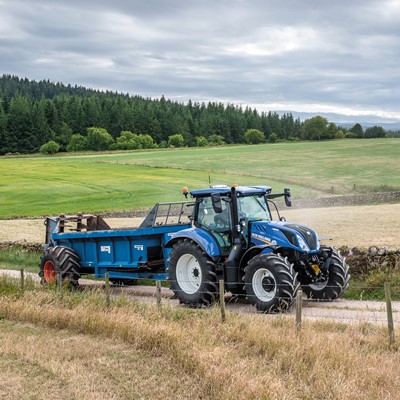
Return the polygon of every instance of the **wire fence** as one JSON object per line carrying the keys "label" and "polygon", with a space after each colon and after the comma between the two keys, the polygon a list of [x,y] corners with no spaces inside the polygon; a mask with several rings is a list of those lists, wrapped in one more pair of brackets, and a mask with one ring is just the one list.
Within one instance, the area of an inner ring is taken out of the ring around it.
{"label": "wire fence", "polygon": [[[186,284],[193,285],[193,281],[168,281],[168,285],[173,287],[173,290],[162,286],[162,282],[158,280],[153,280],[154,286],[129,286],[122,284],[110,284],[109,274],[106,273],[104,281],[82,280],[83,286],[102,288],[104,292],[104,299],[106,307],[111,306],[114,300],[123,294],[128,295],[134,299],[158,305],[157,309],[161,313],[164,306],[175,307],[183,303],[195,308],[216,307],[220,309],[222,323],[229,319],[229,313],[263,314],[270,317],[277,314],[293,320],[297,331],[301,331],[303,323],[309,321],[328,321],[349,324],[371,324],[386,327],[390,345],[394,343],[394,337],[395,327],[400,324],[400,301],[392,301],[391,289],[400,289],[387,283],[383,286],[350,286],[362,290],[375,290],[383,296],[372,301],[354,300],[348,300],[341,297],[333,301],[312,297],[313,293],[301,286],[293,287],[287,284],[276,284],[272,286],[260,284],[258,290],[249,289],[249,285],[237,282],[236,289],[227,289],[223,280],[205,283],[201,283],[198,290],[180,289]],[[24,290],[28,280],[33,278],[33,273],[28,276],[23,269],[14,273],[13,277],[19,280],[20,290]],[[58,292],[62,292],[65,286],[61,274],[57,274],[56,287]],[[274,303],[274,307],[259,311],[254,305],[265,302]],[[333,286],[326,285],[322,288],[324,292],[338,289],[337,285]],[[129,282],[134,283],[134,279]]]}
{"label": "wire fence", "polygon": [[[381,298],[369,301],[357,300],[349,300],[341,298],[332,301],[325,299],[308,297],[301,287],[294,288],[293,295],[286,295],[281,296],[277,293],[284,293],[288,289],[288,285],[276,285],[274,295],[270,294],[266,287],[264,301],[272,301],[284,305],[281,309],[275,308],[273,313],[264,315],[274,315],[278,314],[295,320],[296,330],[301,330],[302,323],[306,321],[318,321],[322,320],[348,324],[372,324],[387,327],[389,340],[392,345],[394,338],[395,325],[400,324],[400,301],[392,301],[391,294],[392,287],[389,282],[382,286],[364,286],[358,285],[356,289],[365,290],[378,290],[384,294]],[[197,290],[196,294],[199,298],[203,295],[214,300],[214,305],[221,308],[221,321],[224,322],[229,316],[229,312],[252,313],[262,313],[253,306],[260,298],[260,293],[254,294],[247,290],[245,284],[240,285],[244,293],[233,294],[225,290],[224,281],[220,281],[212,286],[216,288],[213,292]],[[181,293],[186,293],[181,289],[177,289],[178,285],[174,285],[174,291],[164,288],[161,294],[161,284],[157,281],[160,288],[153,289],[153,293],[149,292],[149,296],[157,297],[160,309],[162,299],[169,307],[177,304]],[[322,288],[327,292],[328,289],[337,290],[337,286],[326,285]],[[192,283],[192,281],[185,282],[179,281],[180,284]],[[202,304],[192,304],[192,306],[202,307]],[[175,303],[171,301],[171,295],[175,299]],[[171,283],[179,283],[175,281]]]}

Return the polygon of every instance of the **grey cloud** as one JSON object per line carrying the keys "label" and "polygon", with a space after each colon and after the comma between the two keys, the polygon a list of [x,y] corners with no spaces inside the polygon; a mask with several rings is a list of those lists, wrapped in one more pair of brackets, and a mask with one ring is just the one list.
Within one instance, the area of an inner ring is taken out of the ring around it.
{"label": "grey cloud", "polygon": [[[319,105],[330,108],[332,112],[342,109],[358,111],[387,112],[393,116],[399,111],[398,104],[400,79],[398,69],[400,55],[398,49],[400,8],[395,1],[301,1],[229,0],[197,2],[192,0],[148,1],[97,0],[43,1],[14,0],[0,3],[0,73],[13,73],[33,79],[47,79],[155,97],[164,95],[168,98],[188,100],[219,99],[226,102],[239,102],[244,105],[281,103],[290,106],[298,104],[302,109]],[[13,30],[2,27],[12,26]]]}

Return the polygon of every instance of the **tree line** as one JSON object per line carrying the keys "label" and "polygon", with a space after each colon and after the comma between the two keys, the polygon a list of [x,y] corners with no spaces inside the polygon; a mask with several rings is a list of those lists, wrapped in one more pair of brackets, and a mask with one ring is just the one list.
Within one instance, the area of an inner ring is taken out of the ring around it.
{"label": "tree line", "polygon": [[163,95],[160,99],[154,99],[114,92],[97,90],[51,82],[47,80],[37,82],[11,75],[3,75],[0,79],[0,154],[15,153],[35,153],[44,148],[43,152],[91,150],[126,149],[178,146],[200,146],[245,143],[255,143],[298,140],[320,140],[347,137],[384,137],[386,133],[381,127],[368,128],[365,132],[358,123],[350,130],[339,127],[319,115],[304,122],[288,113],[281,115],[275,112],[259,112],[253,108],[213,102],[201,103],[189,101],[187,104],[166,100]]}

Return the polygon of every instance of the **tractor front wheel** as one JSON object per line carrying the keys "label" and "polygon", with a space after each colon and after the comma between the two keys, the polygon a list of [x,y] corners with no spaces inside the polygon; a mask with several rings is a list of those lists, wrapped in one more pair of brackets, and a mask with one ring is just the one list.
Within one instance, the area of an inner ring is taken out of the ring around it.
{"label": "tractor front wheel", "polygon": [[290,309],[294,302],[299,283],[297,281],[297,274],[294,270],[292,265],[284,258],[275,254],[260,254],[251,259],[245,269],[244,279],[247,296],[250,302],[256,306],[257,310],[266,313],[286,312]]}
{"label": "tractor front wheel", "polygon": [[189,239],[183,239],[176,243],[173,247],[169,261],[169,273],[170,287],[179,301],[192,307],[197,307],[203,305],[209,305],[216,301],[218,296],[218,288],[216,274],[216,265],[201,248],[198,244]]}
{"label": "tractor front wheel", "polygon": [[303,286],[303,290],[308,298],[320,301],[331,301],[339,298],[348,287],[348,282],[350,277],[349,272],[349,267],[344,258],[335,250],[332,255],[328,270],[328,277],[324,282],[316,283]]}

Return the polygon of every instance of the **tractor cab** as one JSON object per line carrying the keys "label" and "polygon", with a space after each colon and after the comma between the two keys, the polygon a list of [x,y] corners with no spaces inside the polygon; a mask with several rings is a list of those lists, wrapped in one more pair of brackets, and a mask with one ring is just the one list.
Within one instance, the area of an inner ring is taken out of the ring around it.
{"label": "tractor cab", "polygon": [[290,190],[286,188],[283,194],[275,194],[271,195],[271,187],[266,186],[236,187],[229,188],[228,186],[222,185],[206,189],[196,190],[189,193],[196,199],[193,220],[195,227],[209,231],[217,241],[223,255],[228,255],[235,241],[235,237],[242,237],[246,243],[246,248],[251,246],[251,228],[252,222],[257,221],[268,222],[272,220],[271,211],[269,205],[269,197],[286,196],[287,204],[290,204]]}

